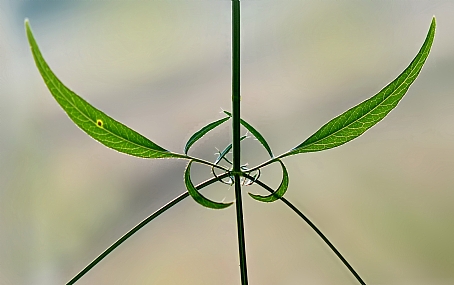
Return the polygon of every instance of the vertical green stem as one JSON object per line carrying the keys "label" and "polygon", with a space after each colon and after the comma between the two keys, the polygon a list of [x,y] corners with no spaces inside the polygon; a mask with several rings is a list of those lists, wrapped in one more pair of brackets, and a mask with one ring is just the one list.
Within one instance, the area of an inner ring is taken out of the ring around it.
{"label": "vertical green stem", "polygon": [[240,0],[232,0],[232,98],[233,144],[233,167],[235,191],[238,237],[241,278],[242,285],[248,285],[246,258],[245,242],[243,216],[242,199],[240,176],[241,169],[240,168],[240,116]]}

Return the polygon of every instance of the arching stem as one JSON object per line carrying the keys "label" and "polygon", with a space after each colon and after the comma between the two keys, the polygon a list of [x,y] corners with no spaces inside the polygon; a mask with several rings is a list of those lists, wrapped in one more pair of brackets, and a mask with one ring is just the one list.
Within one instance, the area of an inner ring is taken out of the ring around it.
{"label": "arching stem", "polygon": [[[367,285],[363,280],[343,256],[337,249],[329,240],[315,225],[312,221],[308,218],[297,208],[293,204],[283,197],[279,199],[286,204],[290,208],[308,224],[331,249],[349,270],[361,285]],[[256,183],[262,187],[270,193],[274,193],[274,190],[264,183],[257,179],[253,182]],[[247,174],[243,174],[243,176],[249,179],[253,179],[253,177]]]}
{"label": "arching stem", "polygon": [[[72,285],[88,272],[102,260],[107,256],[114,250],[133,235],[142,228],[150,222],[174,206],[189,196],[188,192],[185,192],[177,197],[161,208],[149,216],[125,234],[97,257],[74,277],[65,284],[68,285]],[[208,180],[197,185],[195,188],[199,190],[216,182],[226,177],[228,177],[228,173],[216,177]]]}

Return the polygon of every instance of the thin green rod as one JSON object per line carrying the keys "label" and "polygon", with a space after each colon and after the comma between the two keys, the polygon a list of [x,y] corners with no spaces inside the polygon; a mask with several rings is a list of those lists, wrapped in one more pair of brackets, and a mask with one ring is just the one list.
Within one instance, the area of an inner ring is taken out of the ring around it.
{"label": "thin green rod", "polygon": [[[185,192],[177,197],[145,219],[125,234],[108,248],[97,257],[66,284],[67,285],[73,284],[77,281],[95,266],[108,255],[120,245],[138,231],[154,219],[189,196],[188,192]],[[199,190],[221,179],[228,177],[230,175],[227,173],[219,176],[208,180],[197,185],[195,188]]]}
{"label": "thin green rod", "polygon": [[203,164],[209,166],[217,168],[225,171],[229,171],[228,169],[220,165],[212,163],[208,161],[206,161],[202,159],[197,158],[189,156],[182,156],[182,158],[193,160],[195,162]]}
{"label": "thin green rod", "polygon": [[[330,248],[338,257],[354,276],[360,284],[365,285],[366,284],[359,275],[342,255],[336,248],[322,232],[316,227],[314,223],[311,222],[309,218],[308,218],[297,208],[293,204],[283,197],[279,198],[308,224],[319,236]],[[243,174],[243,176],[253,181],[271,193],[274,193],[275,191],[267,185],[259,180],[247,174]]]}
{"label": "thin green rod", "polygon": [[241,184],[240,177],[241,173],[240,130],[240,0],[232,0],[232,118],[233,140],[232,138],[233,150],[233,172],[234,178],[235,198],[238,238],[239,254],[241,277],[241,285],[248,285],[246,255],[244,227],[242,201]]}

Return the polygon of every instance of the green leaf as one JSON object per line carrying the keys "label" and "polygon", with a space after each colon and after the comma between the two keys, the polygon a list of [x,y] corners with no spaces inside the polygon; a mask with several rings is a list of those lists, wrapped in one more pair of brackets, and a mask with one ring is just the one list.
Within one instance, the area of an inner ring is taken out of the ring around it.
{"label": "green leaf", "polygon": [[187,154],[189,150],[189,149],[195,142],[201,138],[207,133],[213,129],[220,125],[226,121],[230,119],[230,117],[227,117],[220,119],[205,126],[201,129],[192,135],[186,144],[185,148],[184,149],[184,153]]}
{"label": "green leaf", "polygon": [[429,54],[434,39],[436,24],[435,17],[434,17],[424,43],[416,56],[407,68],[393,81],[385,87],[377,94],[328,122],[315,133],[302,143],[279,157],[283,157],[300,153],[321,151],[339,146],[352,140],[362,134],[381,120],[394,108],[395,108],[419,74]]}
{"label": "green leaf", "polygon": [[[215,161],[214,164],[218,164],[223,158],[226,159],[225,156],[228,152],[232,149],[233,145],[231,142],[222,152],[220,152],[218,157]],[[240,141],[244,140],[244,139],[248,137],[245,135],[240,138]],[[228,161],[231,165],[231,162],[227,160],[227,163]]]}
{"label": "green leaf", "polygon": [[278,160],[281,165],[283,172],[283,177],[280,185],[277,190],[273,193],[269,195],[265,196],[258,195],[250,193],[247,193],[254,199],[263,202],[273,202],[280,199],[284,195],[288,188],[289,180],[287,169],[281,160]]}
{"label": "green leaf", "polygon": [[186,156],[170,152],[154,143],[145,137],[110,117],[101,111],[95,108],[79,96],[66,87],[53,73],[44,59],[40,51],[30,28],[28,20],[25,20],[25,26],[28,39],[35,62],[47,86],[51,93],[73,122],[90,136],[101,143],[108,147],[123,153],[138,157],[147,158],[186,158]]}
{"label": "green leaf", "polygon": [[[271,158],[273,158],[273,154],[267,142],[263,136],[252,126],[248,123],[242,119],[240,119],[240,123],[259,141],[262,144],[269,154]],[[226,111],[224,111],[224,113],[231,117],[232,115],[230,112]]]}
{"label": "green leaf", "polygon": [[188,164],[184,174],[185,182],[189,195],[198,203],[203,206],[213,209],[221,209],[226,208],[233,204],[233,202],[227,203],[220,203],[212,201],[208,199],[198,192],[198,191],[194,186],[190,178],[190,171],[193,160],[191,160]]}

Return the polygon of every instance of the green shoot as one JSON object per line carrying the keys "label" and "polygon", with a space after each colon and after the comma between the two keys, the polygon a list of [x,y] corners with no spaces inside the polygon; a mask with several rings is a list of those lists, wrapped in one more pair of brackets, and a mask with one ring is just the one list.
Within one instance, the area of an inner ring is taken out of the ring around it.
{"label": "green shoot", "polygon": [[[232,112],[224,111],[227,116],[208,124],[191,136],[184,148],[184,154],[174,153],[158,145],[142,135],[105,114],[65,86],[51,70],[41,53],[30,27],[28,20],[25,21],[26,32],[35,63],[51,94],[73,122],[95,140],[119,152],[142,158],[173,158],[189,160],[184,176],[184,181],[188,192],[181,195],[151,215],[128,232],[102,253],[66,284],[73,284],[89,271],[121,244],[147,224],[189,196],[202,206],[213,209],[224,209],[235,203],[237,219],[238,245],[241,280],[242,285],[248,284],[242,198],[242,186],[257,184],[270,193],[266,196],[248,193],[252,198],[261,202],[273,202],[279,200],[283,202],[309,225],[337,256],[349,270],[360,284],[366,284],[359,275],[322,232],[299,210],[291,203],[283,197],[289,186],[289,175],[282,159],[295,154],[327,150],[344,144],[358,137],[380,121],[392,110],[396,107],[416,79],[428,57],[435,36],[436,22],[433,18],[423,45],[409,66],[395,79],[375,95],[331,120],[299,145],[278,156],[274,156],[270,146],[258,130],[240,117],[240,0],[232,0]],[[188,155],[190,148],[206,134],[230,119],[232,123],[232,142],[219,152],[214,162],[210,162]],[[271,158],[256,167],[250,168],[241,164],[241,143],[247,136],[240,136],[242,126],[255,137]],[[234,185],[235,202],[223,203],[212,201],[201,194],[199,190],[216,182]],[[259,180],[262,168],[277,161],[282,167],[282,181],[275,191]],[[191,168],[193,161],[209,166],[214,177],[194,187],[191,178]],[[225,162],[228,166],[222,166],[220,162]],[[222,174],[216,174],[216,170],[221,170]]]}

